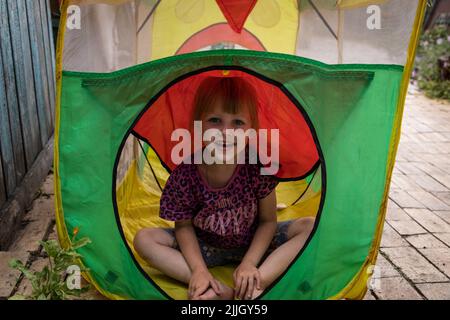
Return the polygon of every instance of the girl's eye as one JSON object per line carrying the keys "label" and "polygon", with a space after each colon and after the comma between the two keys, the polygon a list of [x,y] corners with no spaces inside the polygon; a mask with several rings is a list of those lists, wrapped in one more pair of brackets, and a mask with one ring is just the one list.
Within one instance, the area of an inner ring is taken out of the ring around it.
{"label": "girl's eye", "polygon": [[221,119],[216,117],[211,117],[213,118],[209,118],[208,121],[208,122],[212,123],[217,124],[221,122]]}
{"label": "girl's eye", "polygon": [[245,124],[245,122],[241,120],[237,119],[234,121],[235,125],[240,126],[246,125]]}

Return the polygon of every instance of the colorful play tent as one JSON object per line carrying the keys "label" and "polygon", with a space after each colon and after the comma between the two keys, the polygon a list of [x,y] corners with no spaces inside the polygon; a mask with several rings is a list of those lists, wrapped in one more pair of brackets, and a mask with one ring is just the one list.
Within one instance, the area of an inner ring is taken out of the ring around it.
{"label": "colorful play tent", "polygon": [[[55,143],[55,182],[58,235],[63,246],[68,247],[74,228],[79,228],[79,237],[88,236],[93,243],[79,250],[83,257],[80,262],[90,270],[85,275],[103,295],[113,299],[183,299],[187,297],[185,285],[169,278],[147,264],[133,250],[133,237],[141,227],[173,225],[158,217],[161,191],[174,165],[170,157],[172,131],[177,128],[188,128],[193,97],[200,82],[207,77],[242,77],[255,87],[258,94],[258,117],[262,128],[278,128],[280,133],[280,170],[278,174],[277,201],[287,208],[277,212],[279,221],[306,216],[316,216],[315,227],[306,244],[286,271],[262,294],[261,299],[359,299],[363,297],[377,256],[385,214],[390,181],[398,144],[405,96],[426,3],[422,0],[71,0],[63,2],[58,44],[57,73],[58,86]],[[230,284],[233,265],[212,268],[211,273]]]}

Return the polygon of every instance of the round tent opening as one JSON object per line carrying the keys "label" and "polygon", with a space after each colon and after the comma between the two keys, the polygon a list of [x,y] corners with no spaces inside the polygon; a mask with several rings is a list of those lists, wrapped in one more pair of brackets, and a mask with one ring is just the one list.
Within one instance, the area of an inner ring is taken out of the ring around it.
{"label": "round tent opening", "polygon": [[[154,269],[136,253],[133,247],[133,238],[139,230],[146,227],[173,227],[175,223],[159,218],[160,196],[171,171],[176,167],[171,158],[172,149],[178,142],[171,139],[172,131],[182,128],[191,130],[190,122],[196,88],[206,77],[241,77],[250,83],[257,91],[259,129],[266,129],[270,136],[270,130],[277,129],[279,133],[279,170],[275,175],[281,181],[277,187],[277,219],[281,221],[303,217],[316,217],[314,232],[317,227],[324,197],[325,189],[324,165],[320,147],[313,127],[301,104],[282,85],[263,76],[242,68],[230,67],[226,69],[209,68],[185,75],[173,81],[151,100],[131,126],[123,140],[116,162],[114,173],[113,199],[115,206],[117,222],[123,238],[138,267],[146,278],[169,297],[176,299],[185,299],[187,295],[186,286]],[[227,265],[209,269],[220,281],[232,286],[232,274],[235,266]],[[304,249],[308,245],[309,239],[292,263],[299,258]]]}

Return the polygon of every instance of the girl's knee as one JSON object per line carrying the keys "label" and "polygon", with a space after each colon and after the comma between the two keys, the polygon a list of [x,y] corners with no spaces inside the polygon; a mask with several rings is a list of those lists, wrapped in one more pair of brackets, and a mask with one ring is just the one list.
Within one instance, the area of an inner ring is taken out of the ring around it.
{"label": "girl's knee", "polygon": [[143,229],[142,229],[137,232],[133,240],[133,245],[135,250],[139,252],[141,251],[140,249],[145,246],[145,242],[147,242],[148,237],[148,233],[149,233],[147,228]]}
{"label": "girl's knee", "polygon": [[163,245],[172,246],[174,240],[172,236],[160,228],[145,228],[138,231],[135,236],[133,241],[133,245],[135,249],[139,252],[143,248],[147,248],[153,245]]}

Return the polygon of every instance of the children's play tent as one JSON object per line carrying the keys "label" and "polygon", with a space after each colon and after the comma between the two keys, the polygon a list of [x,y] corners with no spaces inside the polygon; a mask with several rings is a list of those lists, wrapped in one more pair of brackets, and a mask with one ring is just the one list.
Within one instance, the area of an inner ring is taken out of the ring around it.
{"label": "children's play tent", "polygon": [[[187,297],[185,285],[169,278],[149,266],[133,250],[133,237],[141,227],[173,225],[159,218],[159,200],[166,181],[175,164],[171,160],[171,132],[177,128],[188,128],[194,93],[204,77],[243,77],[258,91],[258,115],[261,128],[279,128],[281,169],[278,173],[277,201],[287,207],[277,212],[279,221],[304,216],[316,216],[315,226],[306,244],[286,271],[261,295],[260,299],[359,299],[363,297],[376,260],[385,214],[390,181],[398,144],[405,96],[426,3],[421,0],[71,0],[63,2],[57,54],[57,108],[55,140],[55,184],[58,235],[63,246],[69,246],[74,228],[79,228],[79,237],[88,236],[93,242],[79,250],[83,257],[80,262],[90,270],[85,275],[102,294],[113,299],[183,299]],[[212,268],[211,273],[230,285],[233,265]]]}

